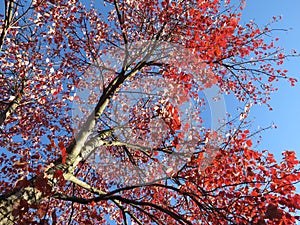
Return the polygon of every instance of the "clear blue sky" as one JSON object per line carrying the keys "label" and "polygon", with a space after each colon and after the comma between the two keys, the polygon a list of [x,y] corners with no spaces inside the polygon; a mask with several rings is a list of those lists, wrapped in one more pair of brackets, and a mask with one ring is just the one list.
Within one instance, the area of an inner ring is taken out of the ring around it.
{"label": "clear blue sky", "polygon": [[[295,87],[291,87],[288,82],[282,81],[278,83],[279,91],[273,94],[271,102],[274,111],[269,111],[266,106],[256,106],[251,109],[251,116],[255,117],[256,125],[266,126],[273,122],[277,125],[277,129],[268,130],[263,133],[263,138],[259,149],[268,149],[273,153],[274,153],[277,159],[281,159],[281,152],[284,150],[295,150],[299,159],[300,157],[300,144],[299,140],[300,136],[300,64],[300,58],[294,58],[287,61],[284,67],[289,70],[289,75],[298,78],[298,83]],[[295,48],[300,54],[300,15],[299,11],[300,7],[300,0],[288,0],[284,1],[280,0],[248,0],[243,13],[242,20],[247,21],[252,18],[257,24],[262,25],[262,26],[270,21],[273,16],[278,16],[282,15],[283,19],[279,22],[273,25],[274,28],[281,28],[288,29],[288,32],[278,32],[274,34],[281,39],[278,44],[285,48],[287,52]]]}

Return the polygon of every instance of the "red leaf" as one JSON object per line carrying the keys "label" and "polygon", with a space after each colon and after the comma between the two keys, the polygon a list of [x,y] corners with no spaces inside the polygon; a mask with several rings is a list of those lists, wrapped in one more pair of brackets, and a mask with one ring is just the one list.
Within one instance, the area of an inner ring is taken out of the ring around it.
{"label": "red leaf", "polygon": [[30,181],[25,178],[24,179],[17,181],[15,188],[16,187],[17,188],[26,187],[30,185],[32,183]]}
{"label": "red leaf", "polygon": [[246,143],[247,146],[250,147],[252,146],[252,141],[251,140],[247,140]]}
{"label": "red leaf", "polygon": [[64,186],[66,182],[66,181],[63,175],[63,171],[59,169],[60,170],[56,170],[54,174],[54,178],[58,179],[59,182],[61,186]]}
{"label": "red leaf", "polygon": [[58,146],[59,146],[62,156],[62,163],[65,164],[66,162],[67,155],[66,150],[65,146],[64,148],[64,143],[63,142],[59,142]]}
{"label": "red leaf", "polygon": [[63,173],[62,170],[58,169],[60,170],[56,170],[54,174],[54,178],[58,178],[63,177]]}

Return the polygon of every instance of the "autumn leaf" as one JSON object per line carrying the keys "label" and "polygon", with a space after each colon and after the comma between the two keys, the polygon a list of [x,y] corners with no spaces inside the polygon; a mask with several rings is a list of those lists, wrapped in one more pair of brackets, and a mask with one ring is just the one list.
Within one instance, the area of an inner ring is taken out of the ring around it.
{"label": "autumn leaf", "polygon": [[65,164],[66,162],[67,155],[66,151],[66,147],[64,147],[64,143],[63,142],[59,142],[58,145],[61,152],[62,158],[62,163]]}
{"label": "autumn leaf", "polygon": [[246,143],[246,144],[248,147],[252,147],[252,141],[251,140],[247,140]]}

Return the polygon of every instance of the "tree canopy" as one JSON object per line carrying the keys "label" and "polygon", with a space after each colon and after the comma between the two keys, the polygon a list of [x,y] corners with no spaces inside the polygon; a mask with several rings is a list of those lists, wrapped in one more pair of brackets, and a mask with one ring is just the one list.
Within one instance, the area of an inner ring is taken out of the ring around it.
{"label": "tree canopy", "polygon": [[[0,127],[1,175],[0,218],[1,224],[167,224],[295,224],[299,218],[295,212],[300,209],[300,195],[296,193],[295,185],[300,181],[299,163],[294,151],[283,151],[282,162],[277,162],[269,151],[258,151],[255,147],[257,132],[252,130],[247,116],[253,104],[269,104],[272,92],[276,91],[276,81],[288,81],[294,87],[296,80],[288,76],[288,72],[284,67],[284,59],[297,56],[296,52],[286,53],[276,44],[272,23],[260,28],[252,21],[243,25],[240,20],[245,2],[241,1],[235,6],[228,0],[138,0],[106,0],[102,2],[71,0],[3,0],[4,6],[0,19]],[[216,90],[211,101],[222,102],[222,94],[234,95],[244,106],[244,110],[228,117],[226,111],[221,119],[212,105],[208,101],[207,90]],[[273,17],[274,22],[281,18]]]}

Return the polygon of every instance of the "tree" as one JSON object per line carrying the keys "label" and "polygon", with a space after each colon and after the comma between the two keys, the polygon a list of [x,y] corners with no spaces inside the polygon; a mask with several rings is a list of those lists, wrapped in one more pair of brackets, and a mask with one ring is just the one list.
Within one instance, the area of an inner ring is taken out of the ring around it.
{"label": "tree", "polygon": [[[295,192],[295,185],[299,180],[299,163],[293,151],[283,151],[283,162],[277,163],[269,151],[259,152],[253,148],[254,134],[248,128],[247,114],[252,104],[268,104],[271,92],[275,91],[274,82],[280,79],[290,81],[293,86],[296,80],[287,76],[287,71],[281,68],[285,59],[296,54],[284,54],[271,37],[273,30],[267,26],[261,29],[253,22],[243,25],[239,23],[244,2],[234,8],[229,1],[201,0],[169,1],[145,0],[133,1],[109,0],[91,6],[75,0],[46,1],[4,0],[4,13],[1,17],[0,44],[1,73],[0,77],[1,173],[0,222],[5,224],[166,224],[219,224],[295,224],[298,218],[294,212],[299,209],[300,195]],[[218,129],[209,129],[204,120],[205,101],[201,100],[201,92],[213,86],[220,87],[221,93],[233,93],[245,106],[245,111],[227,122],[221,123]]]}

